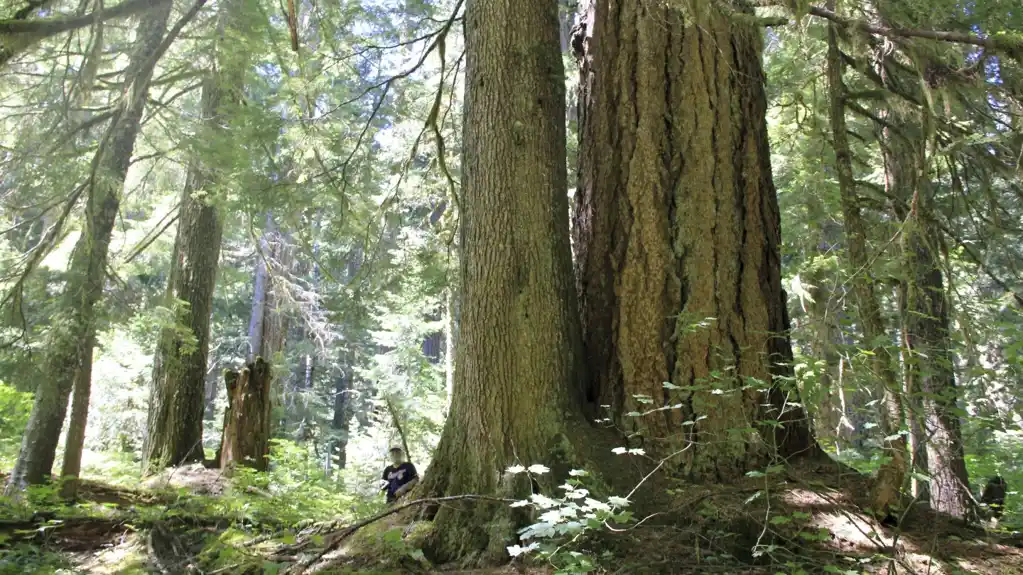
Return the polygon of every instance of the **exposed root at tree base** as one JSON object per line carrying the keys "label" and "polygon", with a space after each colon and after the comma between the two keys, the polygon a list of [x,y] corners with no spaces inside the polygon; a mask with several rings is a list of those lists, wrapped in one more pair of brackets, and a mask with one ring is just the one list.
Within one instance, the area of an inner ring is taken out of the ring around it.
{"label": "exposed root at tree base", "polygon": [[[800,462],[777,473],[745,478],[730,485],[691,484],[664,476],[646,485],[644,508],[655,513],[637,512],[640,523],[593,530],[564,549],[580,553],[595,564],[594,574],[724,574],[827,573],[1023,575],[1023,539],[1001,538],[974,527],[967,527],[932,514],[924,504],[909,506],[898,529],[885,528],[863,510],[868,503],[869,479],[829,462]],[[0,533],[9,549],[26,543],[41,551],[60,553],[63,567],[74,573],[263,573],[272,565],[283,573],[437,573],[491,575],[549,575],[571,558],[566,554],[548,561],[519,559],[488,569],[466,569],[453,565],[432,565],[421,551],[434,527],[430,521],[419,521],[418,504],[378,519],[352,524],[328,522],[310,526],[297,533],[259,531],[211,517],[166,517],[120,509],[105,517],[38,517],[0,523]],[[150,504],[165,509],[154,494],[112,489],[92,483],[83,490],[84,495],[140,508]],[[470,511],[479,502],[458,500],[443,502]],[[0,565],[25,565],[17,558],[0,552]]]}
{"label": "exposed root at tree base", "polygon": [[[647,495],[660,501],[660,512],[636,517],[641,523],[592,531],[566,549],[582,553],[596,565],[595,573],[705,574],[846,573],[951,575],[956,574],[996,575],[1023,574],[1023,543],[1018,539],[1008,539],[940,517],[921,504],[906,505],[899,528],[886,528],[864,510],[869,504],[869,479],[831,462],[806,461],[775,474],[746,478],[729,485],[692,484],[668,479],[659,482],[660,496]],[[547,573],[564,566],[570,555],[553,558],[553,565],[543,561],[523,565],[520,559],[496,569],[461,570],[454,566],[432,566],[414,553],[433,527],[423,522],[413,525],[414,535],[405,534],[411,518],[397,514],[351,538],[343,548],[321,560],[314,572],[480,573]]]}

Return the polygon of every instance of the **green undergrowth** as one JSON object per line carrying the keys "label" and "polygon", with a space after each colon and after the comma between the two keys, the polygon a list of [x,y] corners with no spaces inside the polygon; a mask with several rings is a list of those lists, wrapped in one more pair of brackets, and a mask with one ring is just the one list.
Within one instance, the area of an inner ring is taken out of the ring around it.
{"label": "green undergrowth", "polygon": [[[229,479],[199,466],[167,471],[170,487],[144,488],[136,478],[133,487],[126,487],[130,460],[112,455],[101,468],[123,479],[117,485],[85,479],[80,484],[78,501],[71,503],[59,497],[60,483],[32,487],[19,499],[0,497],[0,573],[85,573],[178,572],[189,565],[204,572],[224,568],[226,573],[274,573],[274,561],[266,559],[269,550],[292,543],[299,534],[314,524],[330,521],[341,526],[380,511],[384,502],[351,495],[336,480],[324,476],[289,442],[275,442],[272,455],[274,465],[270,471],[262,473],[240,469]],[[101,570],[91,565],[100,553],[108,553],[112,548],[121,550],[111,562],[123,565],[116,570]],[[197,494],[192,487],[174,486],[174,479],[184,478],[204,488],[215,486],[216,494]]]}

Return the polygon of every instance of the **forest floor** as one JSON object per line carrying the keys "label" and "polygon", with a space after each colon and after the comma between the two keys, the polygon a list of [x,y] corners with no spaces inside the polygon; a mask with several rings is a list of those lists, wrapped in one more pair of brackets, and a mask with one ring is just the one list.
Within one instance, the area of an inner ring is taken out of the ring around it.
{"label": "forest floor", "polygon": [[569,563],[585,560],[594,564],[591,573],[768,574],[857,573],[951,575],[1023,575],[1023,537],[1007,531],[966,526],[934,515],[922,504],[908,505],[898,528],[883,527],[862,510],[868,486],[867,477],[838,466],[820,462],[799,465],[727,485],[688,485],[664,479],[649,488],[654,495],[636,504],[637,523],[591,530],[563,548],[567,551],[549,561],[514,562],[488,571],[430,567],[417,546],[431,527],[399,512],[351,532],[354,518],[298,525],[275,521],[272,502],[260,512],[252,513],[268,495],[248,487],[228,498],[235,486],[215,471],[194,467],[175,470],[161,478],[128,488],[84,480],[76,505],[37,504],[16,509],[0,506],[0,573],[69,573],[122,574],[149,573],[435,573],[490,575],[576,573]]}

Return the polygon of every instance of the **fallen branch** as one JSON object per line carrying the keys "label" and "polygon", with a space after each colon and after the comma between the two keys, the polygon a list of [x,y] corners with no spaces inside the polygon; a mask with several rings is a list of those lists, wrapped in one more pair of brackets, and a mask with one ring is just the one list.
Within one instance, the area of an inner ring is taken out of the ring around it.
{"label": "fallen branch", "polygon": [[460,501],[485,501],[503,503],[514,503],[515,499],[504,498],[480,495],[460,495],[421,499],[394,506],[385,511],[364,520],[358,522],[340,531],[322,550],[310,557],[299,562],[288,572],[297,574],[304,573],[306,569],[321,560],[325,555],[338,548],[341,543],[360,529],[409,508],[424,505]]}

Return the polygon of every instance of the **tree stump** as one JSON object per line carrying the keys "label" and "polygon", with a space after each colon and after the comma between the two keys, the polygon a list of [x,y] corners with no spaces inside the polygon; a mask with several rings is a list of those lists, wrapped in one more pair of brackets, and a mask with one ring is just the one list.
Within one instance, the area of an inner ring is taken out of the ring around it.
{"label": "tree stump", "polygon": [[225,382],[227,389],[228,405],[226,411],[221,445],[218,455],[220,469],[225,471],[240,464],[262,472],[268,469],[269,442],[271,430],[271,368],[262,358],[257,357],[254,362],[250,363],[241,371],[225,370]]}

